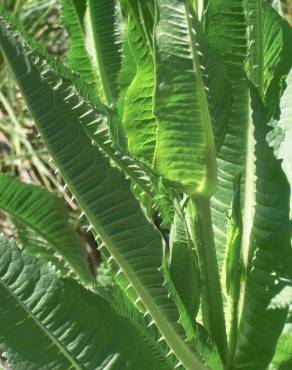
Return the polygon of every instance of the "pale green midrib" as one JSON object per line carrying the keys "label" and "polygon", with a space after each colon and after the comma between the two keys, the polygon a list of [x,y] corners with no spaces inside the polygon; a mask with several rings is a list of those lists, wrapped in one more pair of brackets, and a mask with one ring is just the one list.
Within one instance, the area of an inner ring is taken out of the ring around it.
{"label": "pale green midrib", "polygon": [[212,126],[211,118],[210,116],[208,102],[205,90],[205,86],[203,81],[203,77],[201,72],[200,63],[198,59],[198,52],[195,40],[192,31],[192,27],[191,22],[189,16],[191,14],[189,2],[187,0],[185,3],[185,15],[190,42],[191,49],[192,53],[192,60],[194,71],[194,73],[197,78],[196,82],[198,83],[199,88],[199,92],[198,96],[200,101],[200,110],[203,126],[204,135],[206,143],[205,147],[206,159],[206,175],[203,182],[202,186],[202,190],[200,195],[207,198],[211,197],[215,191],[217,180],[216,150],[215,145]]}
{"label": "pale green midrib", "polygon": [[[160,363],[163,363],[171,369],[172,369],[173,364],[171,361],[171,359],[165,356],[165,351],[164,347],[159,346],[154,336],[150,334],[148,329],[147,324],[143,325],[142,325],[134,318],[130,315],[126,314],[125,316],[133,325],[137,331],[141,336],[143,341],[148,345],[153,348],[151,348],[151,350],[154,355]],[[134,305],[132,305],[133,309],[135,309]],[[119,313],[118,309],[117,312]]]}
{"label": "pale green midrib", "polygon": [[[245,189],[243,224],[243,235],[242,248],[244,264],[247,268],[248,261],[248,257],[250,246],[250,238],[254,214],[254,196],[255,174],[255,157],[254,153],[255,147],[255,142],[253,134],[253,127],[252,110],[249,103],[248,116],[247,141],[246,149],[245,178]],[[257,30],[258,40],[255,40],[256,44],[256,54],[250,60],[258,66],[256,70],[252,69],[251,71],[252,75],[252,79],[257,87],[261,98],[263,98],[264,90],[264,51],[263,28],[262,0],[256,0],[257,18]],[[247,9],[249,13],[248,1],[249,0],[247,0]]]}
{"label": "pale green midrib", "polygon": [[92,2],[97,0],[90,0],[88,1],[89,5],[89,20],[91,23],[90,27],[93,35],[94,45],[97,64],[98,72],[99,70],[99,75],[105,99],[105,103],[110,107],[113,107],[115,103],[115,100],[112,93],[106,72],[104,67],[103,58],[99,42],[98,32],[96,30],[93,13],[93,4]]}
{"label": "pale green midrib", "polygon": [[137,295],[141,300],[155,322],[155,323],[164,337],[168,345],[173,351],[176,356],[188,370],[193,370],[193,366],[196,366],[196,370],[206,370],[207,368],[203,364],[200,356],[190,351],[190,350],[165,318],[163,313],[161,313],[155,302],[140,282],[138,278],[118,251],[107,236],[102,233],[98,226],[98,222],[95,222],[95,217],[90,213],[92,212],[86,210],[86,206],[81,199],[79,199],[77,192],[74,191],[72,186],[72,192],[75,196],[81,208],[85,213],[86,217],[96,230],[107,248],[115,260],[117,264],[121,269],[131,283]]}
{"label": "pale green midrib", "polygon": [[58,352],[62,353],[67,360],[73,365],[76,370],[86,370],[79,363],[75,361],[75,360],[71,355],[69,351],[63,346],[61,344],[47,329],[35,316],[25,305],[14,293],[9,287],[9,286],[4,283],[0,277],[0,283],[17,302],[20,307],[25,311],[28,317],[30,317],[46,336],[50,337],[49,338],[57,348]]}
{"label": "pale green midrib", "polygon": [[69,260],[63,256],[62,251],[56,249],[54,245],[56,244],[50,239],[51,238],[47,235],[46,235],[40,230],[32,223],[28,222],[28,220],[17,214],[9,209],[8,208],[10,207],[7,207],[1,206],[1,209],[18,219],[29,227],[33,229],[34,231],[40,235],[47,241],[54,251],[61,255],[64,260],[80,279],[82,279],[83,283],[88,283],[88,280],[84,280],[84,276],[78,271],[75,268]]}
{"label": "pale green midrib", "polygon": [[242,249],[244,264],[247,268],[249,250],[250,248],[250,238],[253,221],[254,213],[254,197],[255,163],[254,151],[255,145],[253,134],[252,112],[249,106],[248,113],[247,142],[246,147],[245,177],[244,188],[244,197],[243,228]]}
{"label": "pale green midrib", "polygon": [[[255,182],[256,178],[255,169],[255,141],[253,133],[254,131],[251,105],[250,102],[250,93],[249,93],[248,116],[247,139],[246,149],[245,176],[244,191],[243,226],[242,247],[243,265],[246,272],[249,267],[249,256],[251,248],[251,236],[254,218],[255,192]],[[253,55],[252,62],[258,66],[258,70],[251,69],[252,76],[252,80],[257,87],[261,98],[263,98],[264,64],[263,26],[262,7],[262,0],[256,0],[257,13],[258,17],[257,25],[258,43],[256,56],[259,60],[255,60]],[[246,278],[241,286],[240,299],[238,310],[238,322],[241,323],[243,310],[247,280]]]}

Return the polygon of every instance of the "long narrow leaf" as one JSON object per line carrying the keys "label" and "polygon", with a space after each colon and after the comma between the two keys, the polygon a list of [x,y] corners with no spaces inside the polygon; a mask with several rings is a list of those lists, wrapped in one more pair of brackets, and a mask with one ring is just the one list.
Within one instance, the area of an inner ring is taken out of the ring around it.
{"label": "long narrow leaf", "polygon": [[118,4],[116,0],[101,0],[97,1],[93,0],[88,0],[88,16],[86,21],[87,29],[87,39],[91,41],[87,44],[88,50],[94,62],[100,81],[101,95],[102,99],[107,105],[112,106],[116,105],[119,93],[118,90],[118,76],[121,66],[121,29]]}
{"label": "long narrow leaf", "polygon": [[[157,5],[157,20],[155,34],[156,75],[155,108],[155,114],[158,120],[157,141],[155,152],[155,169],[167,180],[177,185],[190,195],[201,196],[209,196],[214,192],[216,184],[216,165],[215,161],[216,151],[212,125],[212,103],[212,94],[218,95],[219,87],[215,72],[209,59],[213,54],[205,39],[201,26],[194,13],[189,1],[170,0],[172,1],[158,0]],[[224,136],[228,121],[225,119],[221,128],[215,126]],[[226,106],[228,109],[228,90],[227,88]]]}
{"label": "long narrow leaf", "polygon": [[270,115],[277,113],[279,97],[283,89],[283,79],[287,74],[292,65],[292,53],[289,45],[292,35],[292,31],[287,24],[272,7],[272,6],[265,1],[260,0],[254,1],[245,0],[246,7],[247,21],[249,28],[249,42],[250,46],[249,51],[250,56],[247,60],[248,66],[248,74],[250,79],[258,89],[259,93],[269,110]]}
{"label": "long narrow leaf", "polygon": [[[50,249],[50,253],[53,260],[55,255],[59,256],[71,270],[85,282],[93,282],[93,276],[90,272],[88,263],[85,243],[78,234],[68,222],[68,216],[64,205],[61,200],[44,189],[33,185],[23,183],[7,175],[0,174],[0,208],[5,211],[16,219],[35,231],[39,235],[41,239],[45,240]],[[42,253],[49,253],[45,248]]]}
{"label": "long narrow leaf", "polygon": [[132,154],[149,164],[152,165],[156,141],[157,122],[153,112],[153,100],[155,84],[155,79],[153,53],[153,42],[150,35],[153,33],[154,19],[148,9],[145,2],[140,0],[136,1],[131,0],[127,0],[128,27],[127,32],[128,41],[137,67],[136,75],[128,89],[125,98],[125,105],[123,121],[127,135],[129,149]]}
{"label": "long narrow leaf", "polygon": [[71,68],[80,74],[81,78],[87,83],[92,86],[97,95],[98,92],[98,77],[91,60],[86,50],[84,20],[86,8],[86,0],[77,1],[75,0],[62,0],[62,18],[64,23],[67,28],[70,35],[70,47],[68,55],[68,61]]}
{"label": "long narrow leaf", "polygon": [[252,95],[253,111],[253,118],[255,126],[256,150],[256,201],[254,221],[251,236],[251,245],[249,255],[249,264],[247,273],[237,349],[235,359],[237,366],[247,369],[266,369],[272,358],[276,344],[285,324],[288,311],[288,307],[271,307],[270,303],[284,287],[286,278],[291,275],[292,254],[291,239],[291,225],[289,221],[289,199],[290,191],[288,183],[283,172],[279,161],[274,157],[273,152],[265,140],[268,129],[267,124],[267,113],[256,93],[254,91]]}
{"label": "long narrow leaf", "polygon": [[[243,215],[248,214],[246,218],[250,223],[252,218],[250,214],[252,203],[250,186],[252,182],[252,158],[248,157],[247,152],[251,157],[253,152],[251,144],[248,140],[251,136],[251,123],[249,120],[249,93],[245,78],[243,67],[245,59],[247,55],[247,39],[245,13],[242,0],[215,0],[209,2],[206,14],[206,32],[210,43],[217,51],[225,67],[231,82],[233,94],[233,100],[228,128],[223,144],[217,156],[218,174],[218,180],[217,189],[211,203],[217,256],[220,271],[224,262],[227,234],[227,226],[228,220],[227,215],[231,205],[233,197],[234,180],[238,175],[242,174],[242,184],[246,184],[249,197],[245,197],[245,188],[242,186],[241,196],[246,210]],[[245,172],[246,166],[251,164],[249,171],[249,176],[245,176]],[[244,235],[249,233],[250,225],[248,224],[244,231]],[[248,241],[248,235],[244,238]]]}

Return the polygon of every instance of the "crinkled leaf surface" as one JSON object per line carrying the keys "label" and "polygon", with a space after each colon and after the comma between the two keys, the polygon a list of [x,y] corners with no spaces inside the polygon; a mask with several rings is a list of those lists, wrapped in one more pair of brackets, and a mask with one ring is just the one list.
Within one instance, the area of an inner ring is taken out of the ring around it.
{"label": "crinkled leaf surface", "polygon": [[134,155],[150,165],[152,165],[156,141],[156,136],[157,122],[153,112],[153,100],[155,84],[155,78],[152,35],[154,24],[154,19],[146,4],[143,0],[126,0],[128,19],[127,34],[128,42],[136,64],[136,74],[127,91],[125,96],[125,100],[123,122],[127,134],[129,151]]}
{"label": "crinkled leaf surface", "polygon": [[236,356],[236,364],[239,368],[259,370],[266,369],[273,356],[276,344],[285,324],[288,311],[288,307],[271,307],[270,303],[284,287],[286,278],[291,276],[292,250],[291,243],[291,225],[289,219],[289,199],[290,191],[288,183],[283,172],[279,161],[275,158],[272,150],[268,145],[265,139],[268,131],[267,120],[268,114],[255,91],[251,89],[252,95],[253,120],[255,125],[256,153],[256,192],[255,196],[256,202],[254,220],[251,236],[251,244],[249,254],[249,263],[247,272],[239,334]]}
{"label": "crinkled leaf surface", "polygon": [[[215,158],[216,150],[212,127],[211,94],[218,94],[218,79],[214,78],[216,74],[208,59],[213,55],[205,39],[203,31],[190,3],[176,0],[167,1],[163,0],[157,0],[157,19],[155,31],[156,81],[156,87],[154,103],[154,112],[158,121],[157,138],[154,167],[165,179],[175,184],[190,195],[203,196],[210,196],[214,191],[216,180],[216,169]],[[213,97],[213,105],[218,105],[218,100]],[[223,128],[227,126],[227,120],[223,121]],[[228,97],[225,105],[228,107]]]}
{"label": "crinkled leaf surface", "polygon": [[[249,93],[243,68],[244,63],[247,53],[247,41],[245,12],[242,1],[232,0],[214,0],[209,3],[206,15],[206,32],[209,42],[217,51],[229,77],[232,87],[233,95],[233,99],[227,131],[221,148],[217,156],[218,175],[216,192],[211,202],[212,208],[212,215],[216,246],[217,258],[220,270],[222,270],[225,254],[227,231],[227,215],[232,203],[233,193],[233,186],[235,178],[242,173],[242,184],[244,184],[245,178],[244,174],[246,166],[247,156],[247,151],[252,152],[252,148],[247,148],[248,138],[249,114]],[[240,195],[244,201],[244,188]]]}
{"label": "crinkled leaf surface", "polygon": [[0,291],[1,295],[0,312],[1,323],[0,332],[0,344],[9,362],[15,370],[26,369],[34,370],[63,369],[106,369],[111,370],[130,369],[159,370],[166,367],[155,356],[155,352],[140,338],[133,325],[126,319],[118,315],[104,299],[86,290],[72,280],[59,278],[53,270],[30,255],[24,250],[19,250],[13,242],[8,242],[0,236]]}

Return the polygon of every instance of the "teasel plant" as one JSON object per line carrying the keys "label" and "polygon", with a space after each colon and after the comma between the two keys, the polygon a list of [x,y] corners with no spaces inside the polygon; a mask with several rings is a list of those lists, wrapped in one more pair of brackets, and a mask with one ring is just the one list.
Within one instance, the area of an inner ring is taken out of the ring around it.
{"label": "teasel plant", "polygon": [[0,7],[0,50],[17,83],[45,146],[74,200],[102,258],[102,265],[97,270],[89,263],[86,241],[76,230],[60,197],[39,186],[23,182],[5,173],[0,173],[0,207],[14,225],[14,235],[10,239],[3,233],[0,240],[0,347],[6,363],[13,369],[98,369],[181,370],[220,369],[235,370],[288,369],[292,362],[291,315],[289,311],[292,302],[290,197],[291,177],[292,29],[269,2],[258,0],[105,0],[62,0],[62,20],[70,36],[70,48],[65,63],[49,55],[4,7]]}

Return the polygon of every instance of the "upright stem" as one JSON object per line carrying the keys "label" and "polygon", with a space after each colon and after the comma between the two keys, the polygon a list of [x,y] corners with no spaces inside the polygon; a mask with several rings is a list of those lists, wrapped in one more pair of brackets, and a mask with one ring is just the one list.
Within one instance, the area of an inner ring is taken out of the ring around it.
{"label": "upright stem", "polygon": [[[238,328],[239,322],[238,318],[239,306],[239,293],[237,299],[231,298],[230,301],[230,314],[231,320],[229,334],[229,364],[232,365],[234,364],[234,358],[237,344],[238,334]],[[239,284],[238,289],[240,289],[240,285]]]}
{"label": "upright stem", "polygon": [[192,204],[195,210],[194,229],[194,237],[197,248],[202,278],[202,306],[203,320],[214,340],[220,353],[222,361],[226,366],[228,357],[227,348],[227,341],[226,330],[220,281],[217,262],[212,224],[210,206],[210,201],[205,199],[196,199],[192,198]]}

